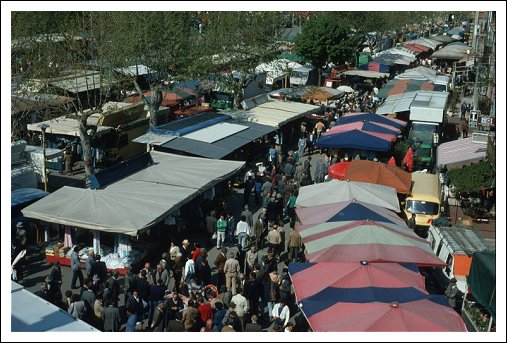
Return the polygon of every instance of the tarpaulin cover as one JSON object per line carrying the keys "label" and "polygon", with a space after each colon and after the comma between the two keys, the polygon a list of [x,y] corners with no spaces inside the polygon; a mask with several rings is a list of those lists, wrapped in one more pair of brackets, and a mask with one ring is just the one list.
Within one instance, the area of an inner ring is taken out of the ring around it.
{"label": "tarpaulin cover", "polygon": [[382,163],[364,160],[353,160],[345,175],[345,178],[352,181],[368,182],[374,184],[379,184],[387,186],[394,187],[398,193],[406,194],[410,193],[412,179],[411,174],[398,167]]}
{"label": "tarpaulin cover", "polygon": [[470,268],[470,272],[467,278],[467,282],[475,299],[496,317],[496,252],[492,251],[483,251],[481,252],[474,252],[472,256],[472,263]]}
{"label": "tarpaulin cover", "polygon": [[301,187],[296,202],[296,207],[304,207],[328,204],[355,199],[359,201],[375,205],[398,212],[400,212],[399,203],[395,188],[384,186],[361,182],[343,181],[331,180],[330,182],[320,183]]}
{"label": "tarpaulin cover", "polygon": [[28,203],[32,201],[40,199],[50,194],[49,192],[43,191],[39,189],[33,188],[23,188],[11,192],[11,208]]}
{"label": "tarpaulin cover", "polygon": [[359,262],[365,260],[371,262],[401,262],[414,263],[420,266],[432,266],[441,267],[446,266],[433,252],[428,241],[419,237],[405,226],[366,220],[355,220],[357,221],[327,222],[315,225],[296,225],[296,229],[300,234],[307,250],[310,262]]}

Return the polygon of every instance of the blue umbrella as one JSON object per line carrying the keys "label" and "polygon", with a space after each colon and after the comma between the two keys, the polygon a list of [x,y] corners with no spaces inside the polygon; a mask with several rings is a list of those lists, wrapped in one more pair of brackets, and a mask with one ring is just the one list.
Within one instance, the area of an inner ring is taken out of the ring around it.
{"label": "blue umbrella", "polygon": [[359,130],[354,130],[346,132],[328,135],[320,137],[316,144],[318,147],[331,148],[342,148],[359,149],[373,151],[379,151],[386,152],[390,150],[391,146],[391,142]]}

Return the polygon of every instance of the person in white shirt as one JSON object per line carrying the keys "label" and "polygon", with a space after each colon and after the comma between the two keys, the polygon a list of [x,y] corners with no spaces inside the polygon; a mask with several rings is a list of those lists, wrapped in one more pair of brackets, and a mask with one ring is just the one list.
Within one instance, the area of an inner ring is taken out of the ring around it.
{"label": "person in white shirt", "polygon": [[246,240],[250,235],[250,227],[248,223],[246,221],[246,217],[242,215],[236,227],[235,237],[237,235],[238,243],[243,250],[244,250],[246,245]]}
{"label": "person in white shirt", "polygon": [[245,314],[249,312],[249,307],[248,300],[243,296],[242,292],[238,293],[231,298],[231,302],[232,302],[237,305],[236,306],[235,310],[241,323],[242,329],[244,332],[245,322]]}
{"label": "person in white shirt", "polygon": [[285,300],[281,299],[279,303],[275,304],[272,311],[272,316],[273,320],[281,326],[286,327],[289,321],[290,317],[290,312],[289,307],[285,304]]}
{"label": "person in white shirt", "polygon": [[190,283],[195,273],[195,264],[192,258],[189,258],[186,263],[185,266],[182,280],[187,283]]}

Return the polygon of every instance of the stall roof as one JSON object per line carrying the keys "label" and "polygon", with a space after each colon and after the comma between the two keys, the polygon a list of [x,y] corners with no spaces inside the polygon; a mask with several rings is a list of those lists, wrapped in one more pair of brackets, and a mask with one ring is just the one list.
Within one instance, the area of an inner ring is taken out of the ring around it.
{"label": "stall roof", "polygon": [[226,112],[241,120],[279,128],[280,127],[289,122],[295,120],[308,114],[314,113],[320,109],[320,106],[311,105],[297,102],[283,101],[268,101],[251,109],[242,111],[236,111]]}
{"label": "stall roof", "polygon": [[377,109],[376,114],[384,115],[390,113],[399,113],[407,111],[410,109],[410,106],[417,92],[406,92],[408,93],[403,93],[389,96],[382,105]]}
{"label": "stall roof", "polygon": [[471,52],[472,48],[466,45],[462,44],[452,44],[454,45],[450,45],[446,46],[439,50],[435,52],[431,55],[431,58],[440,59],[459,60],[463,58],[464,56],[468,55],[466,51]]}
{"label": "stall roof", "polygon": [[[226,156],[245,145],[275,130],[273,126],[268,126],[250,122],[243,122],[236,120],[230,123],[237,123],[248,128],[224,138],[211,143],[191,139],[187,136],[181,137],[167,142],[161,145],[164,148],[186,152],[195,155],[216,159],[220,159]],[[216,130],[219,129],[219,125],[215,125],[208,129]]]}
{"label": "stall roof", "polygon": [[447,165],[447,169],[458,168],[475,161],[485,160],[487,153],[487,144],[481,143],[474,143],[471,137],[463,139],[460,139],[440,144],[437,149],[437,165]]}
{"label": "stall roof", "polygon": [[98,332],[98,330],[81,320],[76,319],[67,312],[47,301],[30,292],[16,282],[11,281],[11,300],[12,304],[11,319],[11,332],[68,332],[72,331],[89,332]]}
{"label": "stall roof", "polygon": [[388,77],[390,73],[383,73],[375,71],[367,70],[349,70],[342,73],[345,75],[354,76],[358,76],[366,78],[379,78]]}
{"label": "stall roof", "polygon": [[69,187],[64,187],[33,204],[27,207],[22,211],[25,217],[72,226],[114,233],[121,233],[134,236],[159,222],[186,203],[216,184],[230,177],[244,166],[244,162],[228,161],[218,161],[151,151],[154,164],[104,188],[95,190]]}
{"label": "stall roof", "polygon": [[417,39],[408,41],[404,44],[415,44],[427,47],[430,49],[435,50],[436,47],[442,44],[442,43],[436,40],[427,38],[419,38]]}

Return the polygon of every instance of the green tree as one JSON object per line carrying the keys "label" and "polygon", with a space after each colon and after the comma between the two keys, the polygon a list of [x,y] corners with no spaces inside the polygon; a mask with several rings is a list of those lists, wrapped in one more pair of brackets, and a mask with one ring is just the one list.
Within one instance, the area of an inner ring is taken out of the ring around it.
{"label": "green tree", "polygon": [[303,25],[301,34],[296,38],[295,45],[295,51],[309,61],[317,68],[319,76],[319,85],[321,82],[321,77],[322,69],[330,62],[340,65],[349,62],[353,59],[355,49],[357,45],[357,37],[351,34],[349,27],[343,24],[339,14],[333,12],[329,13],[321,13],[309,20]]}
{"label": "green tree", "polygon": [[486,188],[491,186],[495,175],[494,171],[491,165],[487,160],[473,165],[464,167],[460,169],[452,169],[448,171],[448,176],[451,182],[454,186],[457,194],[461,192],[477,192],[484,187]]}

